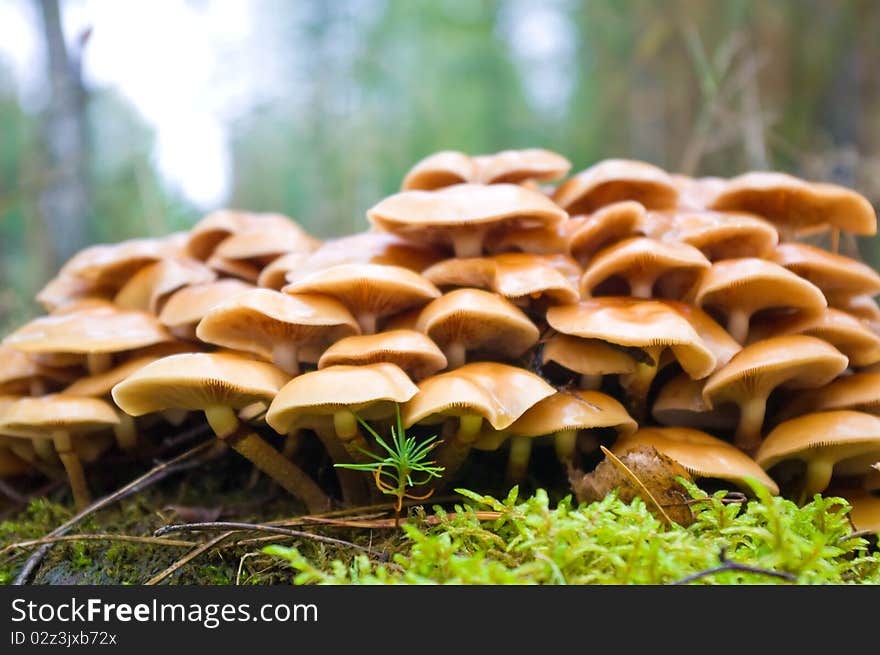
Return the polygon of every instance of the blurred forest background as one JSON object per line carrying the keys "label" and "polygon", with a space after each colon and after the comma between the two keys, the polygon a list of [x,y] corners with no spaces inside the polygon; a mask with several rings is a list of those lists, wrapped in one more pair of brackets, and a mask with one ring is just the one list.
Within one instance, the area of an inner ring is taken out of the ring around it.
{"label": "blurred forest background", "polygon": [[[604,157],[634,157],[690,174],[732,175],[747,169],[776,169],[853,186],[877,203],[880,197],[880,6],[876,0],[248,0],[0,0],[0,329],[19,323],[38,311],[31,298],[67,257],[84,245],[186,229],[209,210],[224,206],[286,212],[322,238],[365,228],[365,209],[397,188],[407,167],[433,150],[458,149],[474,154],[532,145],[556,150],[573,160],[573,173]],[[859,243],[864,258],[880,264],[880,244],[873,238]]]}

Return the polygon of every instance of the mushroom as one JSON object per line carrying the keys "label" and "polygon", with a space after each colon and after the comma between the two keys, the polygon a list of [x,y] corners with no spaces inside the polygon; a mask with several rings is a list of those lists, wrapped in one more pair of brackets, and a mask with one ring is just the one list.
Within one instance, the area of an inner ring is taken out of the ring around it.
{"label": "mushroom", "polygon": [[742,211],[764,217],[777,225],[790,236],[799,228],[821,225],[862,235],[872,235],[876,233],[876,217],[873,207],[863,196],[852,190],[838,185],[819,183],[811,183],[784,173],[774,172],[752,172],[730,179],[710,203],[709,209],[725,211]]}
{"label": "mushroom", "polygon": [[747,480],[752,479],[762,484],[772,494],[779,494],[778,486],[755,461],[729,443],[701,431],[685,427],[645,427],[632,434],[623,436],[615,442],[612,451],[619,456],[638,446],[649,446],[678,462],[695,478],[709,478],[727,481],[747,492],[752,491]]}
{"label": "mushroom", "polygon": [[652,212],[648,214],[645,223],[645,232],[647,236],[666,241],[685,243],[698,249],[711,261],[750,257],[765,258],[772,253],[780,238],[777,229],[769,222],[752,215],[737,212],[689,211],[675,210],[671,212]]}
{"label": "mushroom", "polygon": [[836,294],[825,294],[828,300],[829,306],[847,313],[863,321],[874,331],[880,332],[880,306],[873,297],[866,295],[862,295],[848,296]]}
{"label": "mushroom", "polygon": [[257,213],[225,209],[213,212],[205,216],[189,231],[185,247],[187,254],[195,259],[206,261],[214,254],[218,246],[227,238],[238,233],[260,231],[268,231],[286,235],[296,234],[306,240],[311,239],[293,219],[277,213]]}
{"label": "mushroom", "polygon": [[146,311],[158,314],[168,297],[177,290],[192,285],[199,285],[213,282],[217,277],[216,273],[201,262],[190,258],[168,258],[143,267],[128,280],[115,295],[113,301],[115,305],[121,309],[137,311]]}
{"label": "mushroom", "polygon": [[85,398],[63,394],[52,394],[43,396],[22,398],[5,408],[0,418],[0,433],[30,438],[37,444],[41,439],[52,443],[66,471],[77,509],[82,510],[92,501],[85,477],[82,462],[74,447],[74,440],[95,432],[104,431],[118,424],[118,418],[112,406],[103,400],[92,398]]}
{"label": "mushroom", "polygon": [[433,190],[457,184],[475,181],[477,174],[477,168],[473,159],[464,153],[456,151],[442,151],[431,154],[418,162],[406,173],[401,186],[402,190]]}
{"label": "mushroom", "polygon": [[864,372],[838,378],[820,388],[800,392],[782,407],[778,415],[779,420],[812,412],[834,410],[855,410],[880,416],[880,373]]}
{"label": "mushroom", "polygon": [[465,287],[488,289],[510,300],[520,306],[542,299],[545,304],[570,304],[579,301],[578,289],[555,267],[540,255],[521,253],[507,253],[481,258],[448,259],[437,263],[422,272],[424,277],[440,288]]}
{"label": "mushroom", "polygon": [[668,348],[687,374],[694,379],[705,377],[714,370],[717,360],[688,320],[670,306],[660,301],[610,297],[602,297],[583,301],[579,304],[551,307],[547,313],[547,323],[558,332],[580,338],[598,340],[626,349],[638,362],[635,372],[622,377],[621,382],[627,394],[630,411],[640,418],[644,413],[644,404],[649,389],[659,367],[661,355]]}
{"label": "mushroom", "polygon": [[356,335],[343,338],[328,347],[318,361],[318,369],[339,365],[364,365],[382,362],[392,363],[398,366],[413,380],[417,381],[429,376],[446,367],[447,363],[445,355],[431,339],[419,332],[408,329],[389,330],[375,335]]}
{"label": "mushroom", "polygon": [[479,155],[472,158],[476,168],[475,182],[486,184],[508,183],[519,184],[530,182],[549,182],[565,176],[571,168],[571,164],[567,159],[556,153],[545,149],[533,148],[517,150],[506,150],[488,155]]}
{"label": "mushroom", "polygon": [[587,216],[571,218],[567,243],[567,251],[582,265],[586,265],[595,253],[625,239],[644,234],[644,224],[646,213],[645,207],[636,201],[627,200],[608,204]]}
{"label": "mushroom", "polygon": [[[337,365],[302,374],[285,385],[272,402],[266,415],[266,422],[279,433],[296,440],[301,429],[310,429],[314,431],[335,463],[346,463],[363,460],[364,456],[358,449],[369,450],[370,445],[359,429],[357,418],[368,421],[389,419],[394,413],[396,404],[405,402],[415,395],[417,388],[398,366],[388,363],[377,363],[360,366]],[[363,480],[353,471],[336,469],[345,500],[351,504],[363,500]]]}
{"label": "mushroom", "polygon": [[13,348],[6,346],[0,346],[0,395],[17,395],[28,394],[32,396],[40,396],[45,394],[51,389],[56,390],[73,379],[74,375],[71,371],[42,365],[27,355]]}
{"label": "mushroom", "polygon": [[420,313],[415,329],[431,338],[443,351],[448,361],[449,369],[464,366],[468,351],[492,352],[507,358],[516,358],[537,343],[540,335],[538,329],[521,310],[497,294],[476,289],[463,288],[449,292],[427,305]]}
{"label": "mushroom", "polygon": [[841,495],[851,504],[851,510],[849,516],[852,523],[855,529],[860,532],[867,532],[880,534],[880,496],[875,495],[864,491],[849,490],[837,495]]}
{"label": "mushroom", "polygon": [[295,275],[299,270],[310,257],[311,253],[301,252],[293,252],[281,256],[275,259],[261,270],[257,279],[257,286],[280,291],[287,283],[287,277],[289,273]]}
{"label": "mushroom", "polygon": [[753,258],[742,258],[715,262],[705,274],[693,294],[694,304],[711,311],[718,311],[726,316],[727,331],[737,342],[744,344],[747,340],[751,317],[757,312],[773,308],[792,308],[807,314],[819,314],[828,304],[820,289],[779,265],[769,261]]}
{"label": "mushroom", "polygon": [[704,402],[711,408],[729,401],[740,407],[740,417],[734,441],[736,446],[749,453],[753,453],[760,443],[768,396],[776,388],[782,386],[791,389],[815,388],[827,384],[845,370],[848,364],[847,358],[834,347],[818,338],[801,335],[791,335],[772,338],[747,346],[733,357],[728,364],[714,373],[706,382],[703,392]]}
{"label": "mushroom", "polygon": [[495,430],[505,430],[532,406],[555,393],[555,389],[538,376],[521,368],[494,362],[476,362],[420,381],[417,392],[404,406],[401,413],[404,426],[408,428],[418,423],[429,424],[443,423],[441,443],[434,452],[435,464],[444,467],[444,479],[449,480],[456,473],[480,435],[485,421]]}
{"label": "mushroom", "polygon": [[524,253],[538,255],[557,255],[567,251],[568,233],[571,221],[564,221],[554,225],[531,227],[512,227],[492,236],[491,240],[487,240],[484,245],[487,252],[491,254],[516,253]]}
{"label": "mushroom", "polygon": [[[583,297],[594,295],[626,295],[620,291],[628,291],[631,296],[638,298],[652,298],[656,285],[659,295],[680,298],[697,282],[700,275],[712,265],[699,250],[687,244],[659,241],[645,237],[634,237],[617,243],[602,250],[593,257],[580,280],[580,292]],[[627,289],[623,290],[613,285],[615,279],[624,281]]]}
{"label": "mushroom", "polygon": [[784,243],[777,246],[772,255],[772,260],[818,287],[828,296],[834,294],[841,296],[875,295],[880,293],[880,275],[869,266],[852,258],[829,252],[817,247],[802,243]]}
{"label": "mushroom", "polygon": [[558,333],[551,336],[544,341],[541,356],[543,364],[554,363],[573,372],[580,374],[579,387],[586,390],[596,390],[601,387],[603,375],[615,375],[630,376],[636,374],[641,359],[627,349],[595,339],[585,339]]}
{"label": "mushroom", "polygon": [[678,191],[671,177],[664,170],[645,162],[621,159],[607,159],[597,163],[574,176],[558,187],[553,197],[554,201],[571,215],[588,214],[612,203],[627,200],[639,201],[646,209],[670,209],[675,206],[678,198]]}
{"label": "mushroom", "polygon": [[169,296],[157,318],[176,338],[192,341],[197,340],[196,331],[197,325],[210,310],[223,302],[231,299],[239,294],[254,288],[252,285],[240,280],[230,278],[207,283],[188,286],[180,289]]}
{"label": "mushroom", "polygon": [[703,391],[705,380],[694,380],[682,373],[665,382],[654,400],[651,410],[652,417],[659,423],[666,426],[679,426],[712,431],[731,432],[736,428],[738,420],[737,410],[731,405],[727,404],[710,409],[703,399]]}
{"label": "mushroom", "polygon": [[[715,367],[712,372],[726,365],[734,355],[743,348],[736,340],[707,313],[698,307],[681,302],[670,300],[662,300],[663,304],[672,309],[688,321],[705,345],[715,357],[716,361]],[[661,359],[661,367],[666,363]]]}
{"label": "mushroom", "polygon": [[430,243],[452,246],[456,257],[476,257],[483,254],[485,241],[495,232],[516,227],[554,226],[567,219],[566,213],[544,195],[521,186],[506,184],[481,185],[473,184],[459,184],[434,191],[404,191],[386,198],[368,210],[367,215],[372,225],[382,230]]}
{"label": "mushroom", "polygon": [[290,295],[267,289],[255,288],[237,294],[209,310],[196,327],[196,336],[203,342],[253,353],[271,362],[293,376],[300,372],[300,361],[305,357],[315,362],[318,353],[339,339],[360,332],[355,319],[343,304],[331,297],[314,294],[300,294]]}
{"label": "mushroom", "polygon": [[283,221],[275,219],[268,222],[241,230],[224,238],[213,251],[212,255],[222,259],[245,263],[261,270],[282,255],[293,253],[308,254],[320,247],[321,242],[308,234],[297,223],[290,219]]}
{"label": "mushroom", "polygon": [[676,209],[687,211],[697,211],[706,210],[717,195],[727,184],[727,180],[721,177],[711,176],[696,178],[681,174],[674,173],[670,175],[679,193]]}
{"label": "mushroom", "polygon": [[[510,482],[519,482],[524,479],[529,463],[533,443],[536,438],[550,435],[559,459],[566,468],[575,465],[579,439],[588,435],[589,431],[601,428],[612,428],[620,435],[630,434],[638,429],[638,425],[619,402],[607,395],[596,391],[582,390],[561,390],[535,404],[506,429],[495,431],[492,441],[496,443],[501,436],[509,437],[509,453],[506,478]],[[478,441],[474,447],[479,448],[483,445]]]}
{"label": "mushroom", "polygon": [[307,275],[285,286],[282,291],[287,294],[321,294],[333,297],[347,307],[356,318],[362,332],[366,334],[375,334],[378,319],[424,304],[442,295],[434,285],[417,273],[403,267],[377,264],[342,264]]}
{"label": "mushroom", "polygon": [[797,460],[805,463],[806,467],[799,503],[827,489],[834,474],[850,475],[858,471],[867,473],[880,456],[880,417],[856,411],[838,410],[808,414],[781,423],[768,434],[755,455],[755,460],[767,471],[785,460]]}
{"label": "mushroom", "polygon": [[270,402],[289,379],[288,375],[273,365],[228,353],[185,353],[162,358],[143,367],[112,389],[113,398],[119,408],[135,417],[171,409],[180,409],[203,412],[216,437],[245,457],[287,491],[303,501],[311,512],[325,511],[330,505],[327,496],[307,474],[246,426],[242,425],[235,412],[257,402]]}
{"label": "mushroom", "polygon": [[145,312],[119,310],[109,305],[84,310],[35,318],[3,339],[3,344],[25,353],[36,354],[71,354],[75,356],[74,360],[85,358],[90,373],[94,374],[112,368],[112,354],[173,340],[172,336],[158,321],[155,316]]}

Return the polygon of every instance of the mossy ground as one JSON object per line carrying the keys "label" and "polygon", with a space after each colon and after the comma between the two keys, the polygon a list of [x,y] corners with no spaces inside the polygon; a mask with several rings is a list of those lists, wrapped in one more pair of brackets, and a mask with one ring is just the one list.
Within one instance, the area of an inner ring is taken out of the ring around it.
{"label": "mossy ground", "polygon": [[[446,503],[438,526],[424,520],[435,511],[430,504],[412,509],[404,530],[337,527],[307,528],[315,532],[364,546],[385,556],[386,562],[370,558],[354,548],[285,537],[273,537],[274,547],[254,542],[207,551],[164,580],[163,584],[287,584],[291,583],[370,584],[470,583],[497,584],[668,583],[717,565],[722,547],[731,561],[791,574],[802,584],[880,583],[880,559],[875,540],[852,536],[846,505],[837,500],[819,498],[802,509],[781,498],[762,497],[745,505],[725,504],[708,497],[694,506],[697,521],[689,527],[664,527],[639,499],[628,505],[611,496],[598,503],[578,506],[565,499],[568,489],[554,473],[551,494],[527,486],[518,497],[501,490],[500,468],[490,454],[477,453],[460,486],[490,491],[494,496],[458,497],[457,504]],[[188,471],[176,474],[87,518],[71,534],[102,533],[148,536],[163,525],[213,519],[262,523],[303,514],[303,508],[263,477],[250,487],[251,466],[231,453]],[[77,541],[56,543],[31,579],[34,584],[144,584],[193,548],[109,541]],[[0,526],[0,546],[41,537],[73,515],[68,496],[63,489],[8,513]],[[92,478],[97,493],[108,493],[150,467],[142,463],[112,467]],[[754,573],[726,572],[701,579],[710,584],[786,582]],[[31,549],[0,557],[0,583],[11,583]],[[175,533],[168,537],[200,543],[219,533]],[[475,510],[499,511],[502,517],[489,522],[478,520]],[[694,486],[693,495],[706,495]]]}

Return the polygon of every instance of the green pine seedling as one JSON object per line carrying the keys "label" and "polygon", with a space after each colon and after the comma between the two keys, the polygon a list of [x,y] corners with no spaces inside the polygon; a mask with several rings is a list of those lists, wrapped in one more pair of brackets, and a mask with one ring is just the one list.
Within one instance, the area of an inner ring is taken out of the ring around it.
{"label": "green pine seedling", "polygon": [[358,450],[374,461],[362,463],[351,463],[333,464],[337,467],[373,473],[374,484],[382,493],[396,497],[395,514],[395,526],[398,526],[404,499],[425,500],[433,494],[433,489],[422,496],[412,494],[409,489],[427,484],[434,478],[440,478],[444,467],[435,465],[434,461],[428,459],[429,454],[440,442],[433,436],[420,442],[415,437],[407,436],[403,427],[399,407],[395,405],[396,420],[391,429],[391,446],[368,424],[361,417],[356,415],[357,421],[388,454],[384,457],[360,448]]}

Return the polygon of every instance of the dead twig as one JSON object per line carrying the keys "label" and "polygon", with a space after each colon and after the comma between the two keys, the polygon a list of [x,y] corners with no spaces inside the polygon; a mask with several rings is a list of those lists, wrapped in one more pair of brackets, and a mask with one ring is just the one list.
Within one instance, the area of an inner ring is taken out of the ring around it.
{"label": "dead twig", "polygon": [[150,586],[157,584],[172,574],[203,553],[211,549],[228,537],[234,533],[234,531],[230,531],[221,534],[196,548],[179,560],[143,584]]}
{"label": "dead twig", "polygon": [[[158,464],[152,469],[111,494],[94,502],[62,525],[47,534],[44,538],[50,538],[64,535],[74,526],[88,516],[111,504],[139,491],[148,486],[157,482],[174,473],[192,467],[186,461],[202,453],[210,450],[214,445],[214,439],[204,442],[165,462]],[[54,543],[44,543],[29,557],[13,583],[17,585],[26,585],[32,573]]]}
{"label": "dead twig", "polygon": [[687,584],[703,577],[726,571],[737,571],[757,574],[782,579],[793,583],[797,580],[796,576],[790,573],[770,570],[746,565],[729,560],[726,555],[726,548],[722,548],[719,556],[720,566],[702,571],[686,577],[672,583],[674,585],[682,585]]}
{"label": "dead twig", "polygon": [[92,534],[63,535],[52,537],[46,537],[13,543],[0,549],[0,557],[18,549],[65,541],[102,541],[100,540],[140,543],[156,545],[184,547],[193,547],[199,544],[195,542],[178,540],[159,539],[159,538],[107,533]]}

